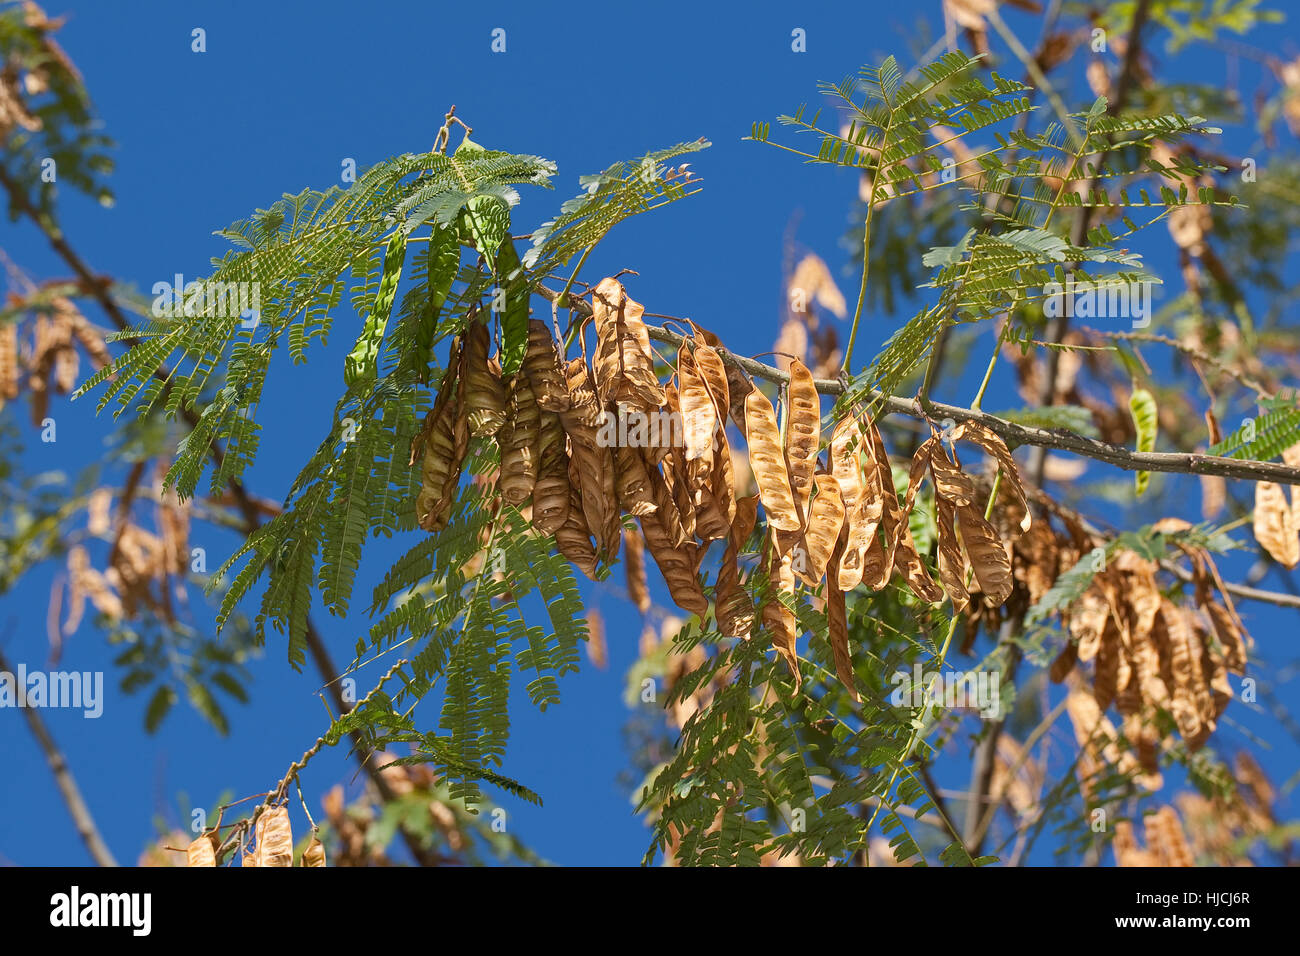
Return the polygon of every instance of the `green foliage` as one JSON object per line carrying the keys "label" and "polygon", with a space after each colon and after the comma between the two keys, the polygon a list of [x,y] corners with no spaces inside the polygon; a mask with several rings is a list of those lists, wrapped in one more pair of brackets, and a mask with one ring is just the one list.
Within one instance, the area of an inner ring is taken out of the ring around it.
{"label": "green foliage", "polygon": [[1300,441],[1300,408],[1296,407],[1294,394],[1286,393],[1276,397],[1262,400],[1260,406],[1263,413],[1256,419],[1250,419],[1221,441],[1209,449],[1207,454],[1240,459],[1269,460],[1278,457],[1284,451]]}
{"label": "green foliage", "polygon": [[596,245],[615,225],[633,215],[661,207],[696,193],[699,189],[688,189],[674,177],[669,176],[663,165],[666,161],[709,147],[710,143],[702,138],[696,141],[648,153],[638,161],[616,163],[600,173],[581,177],[579,181],[584,190],[584,194],[563,203],[558,218],[542,224],[532,235],[533,245],[522,260],[527,269],[544,273],[563,266],[575,255]]}
{"label": "green foliage", "polygon": [[[920,68],[923,83],[905,83],[894,59],[822,90],[846,110],[849,125],[844,133],[819,126],[821,110],[809,117],[804,106],[778,122],[820,139],[817,153],[780,145],[810,163],[861,169],[870,182],[862,248],[869,252],[875,209],[950,186],[966,194],[964,208],[980,219],[955,246],[933,248],[923,262],[934,271],[926,287],[940,293],[891,336],[866,370],[854,378],[854,398],[869,390],[894,395],[930,354],[946,326],[1018,315],[1031,302],[1049,297],[1049,283],[1065,284],[1068,275],[1083,281],[1156,281],[1140,269],[1140,257],[1120,246],[1128,237],[1181,206],[1232,204],[1204,188],[1193,197],[1182,183],[1175,191],[1160,179],[1198,176],[1206,167],[1185,156],[1168,168],[1144,156],[1155,143],[1220,132],[1196,117],[1108,115],[1101,99],[1088,111],[1068,118],[1082,130],[1067,137],[1067,128],[1051,122],[1042,133],[1028,134],[1020,122],[1006,135],[993,128],[1011,119],[1026,120],[1033,109],[1022,85],[991,72],[988,83],[973,73],[979,59],[956,51]],[[1127,231],[1118,235],[1103,225],[1090,230],[1087,245],[1075,246],[1064,233],[1065,221],[1055,216],[1059,210],[1086,206],[1149,209],[1145,222],[1122,216]],[[954,142],[987,129],[997,143],[962,163],[946,166],[937,154]],[[1076,177],[1097,182],[1084,196],[1065,188]],[[771,126],[755,123],[749,138],[770,143]],[[1132,181],[1154,175],[1157,198]],[[1031,328],[1007,336],[1033,342]],[[1105,182],[1123,177],[1129,182],[1110,191]]]}

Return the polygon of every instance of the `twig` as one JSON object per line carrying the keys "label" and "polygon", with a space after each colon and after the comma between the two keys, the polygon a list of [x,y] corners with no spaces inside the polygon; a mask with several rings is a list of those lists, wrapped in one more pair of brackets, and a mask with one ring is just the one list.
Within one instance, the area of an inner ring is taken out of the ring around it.
{"label": "twig", "polygon": [[1187,343],[1171,337],[1158,334],[1123,331],[1102,331],[1082,326],[1081,331],[1102,337],[1154,343],[1166,345],[1195,360],[1210,366],[1224,375],[1234,379],[1243,386],[1255,392],[1258,397],[1265,398],[1272,397],[1272,392],[1256,379],[1244,371],[1231,367],[1222,361]]}
{"label": "twig", "polygon": [[[329,731],[319,737],[298,760],[292,763],[275,788],[267,793],[264,800],[247,819],[236,824],[231,833],[216,851],[218,865],[226,854],[230,852],[245,833],[253,831],[257,822],[264,812],[278,805],[288,797],[290,785],[297,781],[300,773],[328,741]],[[357,706],[365,705],[400,668],[409,662],[403,659],[396,662],[380,679],[376,685]]]}
{"label": "twig", "polygon": [[[65,757],[56,744],[41,718],[37,709],[29,706],[21,708],[33,734],[45,757],[55,778],[56,784],[73,820],[75,829],[98,866],[115,868],[118,864],[102,837],[84,800]],[[0,671],[14,673],[5,656],[0,651]]]}

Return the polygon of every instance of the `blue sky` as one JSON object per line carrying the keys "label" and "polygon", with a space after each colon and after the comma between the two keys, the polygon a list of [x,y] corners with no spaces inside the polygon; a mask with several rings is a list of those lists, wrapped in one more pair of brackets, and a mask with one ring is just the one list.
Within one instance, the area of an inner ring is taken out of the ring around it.
{"label": "blue sky", "polygon": [[[450,103],[486,147],[544,155],[559,164],[555,191],[529,190],[514,215],[516,234],[547,220],[578,188],[577,177],[654,148],[705,136],[715,145],[692,160],[706,187],[700,196],[621,226],[589,260],[583,275],[592,280],[626,267],[639,270],[628,291],[651,311],[695,318],[742,353],[771,349],[781,308],[783,237],[796,216],[798,245],[820,253],[837,273],[847,263],[840,245],[857,185],[850,175],[802,166],[777,150],[741,141],[751,125],[814,99],[817,80],[834,80],[891,51],[908,66],[941,28],[938,3],[751,3],[742,12],[610,4],[357,4],[331,3],[82,3],[48,9],[70,17],[59,39],[81,69],[116,150],[115,207],[108,209],[64,193],[65,230],[92,267],[145,290],[179,272],[196,279],[226,246],[210,233],[289,192],[336,183],[346,158],[363,167],[398,153],[428,149]],[[325,727],[314,673],[293,674],[274,638],[255,663],[251,705],[230,707],[231,733],[223,739],[182,705],[154,738],[140,734],[145,698],[120,695],[102,636],[85,626],[66,647],[63,667],[106,671],[109,694],[103,717],[91,722],[67,712],[44,712],[110,845],[121,862],[132,862],[150,839],[154,814],[175,815],[178,793],[209,807],[223,791],[239,796],[269,788]],[[564,863],[623,864],[638,862],[649,838],[617,776],[624,767],[622,687],[642,625],[614,587],[588,589],[607,621],[611,666],[565,679],[562,704],[539,716],[519,696],[506,771],[544,795],[544,810],[503,798],[512,830],[545,856]],[[264,397],[262,457],[247,482],[256,492],[278,500],[327,427],[356,317],[343,313],[328,348],[313,348],[308,366],[276,365]],[[88,863],[40,754],[15,711],[0,714],[0,860],[21,864]],[[44,618],[52,568],[0,600],[6,656],[39,668],[47,655]],[[29,469],[72,469],[100,448],[108,428],[87,402],[57,408],[58,443],[28,442]],[[31,226],[5,224],[2,246],[35,276],[66,273]],[[1289,660],[1279,642],[1294,631],[1294,617],[1251,606],[1251,626],[1275,666]],[[367,623],[359,613],[347,621],[315,615],[338,663],[345,663]],[[315,761],[302,781],[313,806],[330,786],[353,775],[341,752]],[[1193,48],[1171,59],[1173,76],[1227,77],[1223,53]],[[867,315],[863,358],[898,325],[897,316]],[[1294,740],[1263,760],[1280,781],[1298,764]],[[968,404],[974,385],[955,379],[941,383],[937,397]],[[217,565],[236,544],[231,536],[209,531],[204,542]],[[1282,52],[1292,45],[1288,25],[1248,40]],[[1240,155],[1253,147],[1253,133],[1229,128],[1224,152]],[[984,406],[1019,405],[1003,375]],[[373,573],[397,550],[375,548],[366,567]],[[191,52],[191,30],[206,30],[206,53]],[[506,53],[491,52],[491,31],[506,30]],[[807,53],[790,50],[794,28],[806,30]],[[858,278],[840,274],[840,286],[852,302]],[[1151,261],[1176,280],[1167,252]],[[1152,250],[1169,246],[1164,234],[1146,241]],[[1088,477],[1117,474],[1097,464]],[[1238,712],[1243,724],[1272,724]]]}

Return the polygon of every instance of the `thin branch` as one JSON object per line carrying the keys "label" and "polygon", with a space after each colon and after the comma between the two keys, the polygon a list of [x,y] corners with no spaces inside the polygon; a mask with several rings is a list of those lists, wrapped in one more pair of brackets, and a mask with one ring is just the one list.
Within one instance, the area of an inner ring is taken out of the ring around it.
{"label": "thin branch", "polygon": [[[1219,476],[1238,480],[1275,482],[1281,484],[1300,485],[1300,469],[1280,463],[1228,458],[1192,453],[1142,453],[1063,429],[1047,429],[1015,423],[975,409],[931,401],[929,417],[912,399],[884,395],[873,389],[854,389],[837,379],[816,379],[814,383],[819,393],[836,396],[849,394],[856,400],[880,400],[885,413],[903,415],[918,419],[952,419],[955,423],[972,422],[982,425],[1000,436],[1011,446],[1025,445],[1069,452],[1111,464],[1126,470]],[[787,372],[722,348],[717,348],[723,361],[757,378],[779,384],[789,383]],[[660,326],[647,325],[648,338],[680,347],[686,338]],[[574,310],[585,316],[591,314],[591,307],[580,299],[571,299]],[[559,293],[539,284],[534,291],[553,302]]]}
{"label": "thin branch", "polygon": [[1235,380],[1243,386],[1255,392],[1259,398],[1271,398],[1274,393],[1259,381],[1244,371],[1233,367],[1198,348],[1177,339],[1159,334],[1122,331],[1102,331],[1087,327],[1083,327],[1079,330],[1102,337],[1160,344],[1168,346],[1196,361],[1208,365],[1224,375]]}
{"label": "thin branch", "polygon": [[[45,757],[55,778],[56,784],[73,820],[75,829],[98,866],[115,868],[118,864],[98,830],[90,810],[85,802],[65,757],[56,744],[40,716],[37,708],[28,706],[21,708],[33,734]],[[4,655],[0,651],[0,671],[14,673]]]}
{"label": "thin branch", "polygon": [[[218,866],[224,856],[231,851],[239,841],[242,834],[254,831],[255,825],[264,812],[278,805],[288,797],[290,785],[298,780],[299,775],[311,760],[327,744],[328,731],[319,737],[298,760],[292,763],[275,788],[266,795],[264,800],[247,819],[235,824],[230,834],[216,852]],[[400,668],[409,662],[403,659],[398,661],[381,677],[376,685],[357,706],[365,705]]]}
{"label": "thin branch", "polygon": [[[1258,589],[1251,586],[1224,581],[1223,589],[1233,596],[1283,607],[1300,609],[1300,596],[1296,595]],[[1188,583],[1192,583],[1194,579],[1193,573],[1170,561],[1161,561],[1161,567]]]}

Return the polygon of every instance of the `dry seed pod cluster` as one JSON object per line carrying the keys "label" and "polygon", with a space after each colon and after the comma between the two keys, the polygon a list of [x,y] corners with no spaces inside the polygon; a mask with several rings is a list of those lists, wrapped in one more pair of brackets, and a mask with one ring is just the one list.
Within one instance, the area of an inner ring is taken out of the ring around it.
{"label": "dry seed pod cluster", "polygon": [[[1013,589],[1002,613],[1018,617],[1047,594],[1061,574],[1095,554],[1099,564],[1088,589],[1062,613],[1063,629],[1070,639],[1049,670],[1053,682],[1068,682],[1072,688],[1069,712],[1084,750],[1083,764],[1114,768],[1133,774],[1148,790],[1160,787],[1159,754],[1171,744],[1159,729],[1158,714],[1168,714],[1188,748],[1200,749],[1214,730],[1233,694],[1227,674],[1244,675],[1251,640],[1207,551],[1184,547],[1192,566],[1192,595],[1182,603],[1168,595],[1158,579],[1160,565],[1124,548],[1106,558],[1097,551],[1105,540],[1087,532],[1073,514],[1047,503],[1065,530],[1057,531],[1049,520],[1036,520],[1029,532],[1013,540],[1011,551]],[[973,607],[963,652],[968,652],[980,626],[995,634],[1001,621],[997,609]],[[1189,530],[1190,525],[1179,519],[1165,519],[1152,527],[1163,534]],[[1005,519],[1013,521],[1021,506],[1010,497],[1002,510]],[[1104,714],[1113,706],[1121,717],[1118,730]]]}
{"label": "dry seed pod cluster", "polygon": [[1166,805],[1144,819],[1146,842],[1145,849],[1138,844],[1132,824],[1127,821],[1116,822],[1113,845],[1117,867],[1190,867],[1196,864],[1180,819],[1173,807]]}
{"label": "dry seed pod cluster", "polygon": [[[268,808],[259,815],[254,826],[254,847],[241,853],[241,867],[291,867],[293,863],[293,839],[289,812],[286,805]],[[186,851],[187,867],[213,867],[217,865],[216,853],[219,842],[219,827],[214,827],[190,843]],[[327,866],[324,846],[313,834],[312,839],[304,850],[301,866],[322,867]]]}
{"label": "dry seed pod cluster", "polygon": [[[797,677],[793,616],[779,595],[793,591],[796,578],[813,589],[827,576],[826,596],[830,641],[840,679],[852,688],[844,593],[864,583],[873,590],[882,590],[896,573],[919,599],[935,603],[948,596],[958,611],[970,604],[970,574],[988,605],[1001,605],[1011,593],[1011,564],[1004,544],[975,498],[975,485],[937,437],[923,442],[913,458],[906,495],[901,504],[895,492],[892,469],[876,424],[846,416],[832,429],[826,465],[818,459],[820,410],[813,378],[803,363],[795,359],[791,364],[784,438],[778,436],[773,408],[764,396],[754,391],[746,399],[751,462],[771,532],[768,544],[771,576],[777,586],[779,598],[764,608],[763,620],[772,632],[774,643]],[[908,520],[923,480],[928,474],[935,484],[940,582],[935,583],[913,539]],[[981,426],[966,422],[948,437],[974,442],[997,463],[1014,498],[1023,506],[1024,496],[1015,463],[1001,438]],[[1021,532],[1029,528],[1028,508],[1022,508]]]}
{"label": "dry seed pod cluster", "polygon": [[1193,791],[1180,792],[1175,798],[1175,803],[1185,823],[1185,828],[1192,851],[1198,859],[1204,858],[1216,866],[1252,865],[1242,848],[1261,836],[1275,830],[1279,823],[1273,806],[1278,795],[1275,787],[1255,761],[1246,751],[1239,751],[1234,759],[1233,774],[1236,785],[1229,794],[1209,796]]}
{"label": "dry seed pod cluster", "polygon": [[[641,551],[648,550],[678,607],[704,618],[711,608],[699,572],[711,542],[725,542],[713,602],[720,632],[747,638],[758,620],[798,681],[794,600],[796,587],[818,588],[829,573],[827,600],[839,675],[851,686],[844,593],[862,583],[879,592],[896,572],[921,599],[937,603],[949,595],[959,608],[970,603],[969,571],[985,601],[997,605],[1010,593],[1011,568],[1004,545],[974,498],[974,484],[934,438],[918,452],[906,501],[900,503],[883,443],[874,423],[845,418],[837,424],[822,458],[821,402],[811,371],[798,359],[791,360],[781,428],[773,404],[733,365],[724,363],[717,338],[693,323],[667,383],[659,380],[642,307],[611,277],[594,287],[591,320],[597,337],[590,366],[584,354],[565,362],[546,324],[531,320],[521,371],[506,380],[488,352],[489,333],[475,317],[453,344],[447,372],[411,457],[423,474],[416,515],[425,530],[440,531],[448,519],[470,435],[494,436],[502,457],[495,488],[501,500],[526,512],[537,531],[554,535],[558,550],[589,577],[620,553],[626,515],[640,526],[627,542],[629,592],[643,612],[648,605]],[[932,476],[948,523],[940,528],[940,584],[932,579],[912,537],[908,522],[920,479]],[[772,584],[761,607],[754,608],[739,561],[758,522],[760,504],[765,523],[761,565]],[[1016,467],[1002,439],[978,425],[960,426],[952,438],[972,441],[1000,465],[1008,486],[1024,504]],[[736,463],[725,426],[735,421],[746,439],[757,496],[738,495]]]}
{"label": "dry seed pod cluster", "polygon": [[[173,491],[163,492],[162,481],[167,466],[161,459],[156,463],[152,485],[145,484],[145,462],[133,468],[117,497],[108,487],[91,492],[88,504],[88,532],[111,542],[104,571],[93,568],[88,548],[79,544],[69,548],[67,558],[67,613],[62,630],[64,634],[73,634],[83,619],[87,599],[94,608],[114,620],[133,619],[144,613],[168,622],[176,619],[175,603],[185,597],[183,582],[190,569],[189,530],[189,504],[180,502]],[[131,509],[147,487],[155,504],[156,533],[133,522]]]}
{"label": "dry seed pod cluster", "polygon": [[[67,394],[75,387],[80,373],[80,358],[77,345],[86,351],[96,370],[110,363],[112,358],[103,337],[78,310],[71,300],[57,297],[51,304],[37,307],[29,341],[24,344],[17,320],[0,324],[0,408],[6,401],[16,399],[25,384],[30,399],[32,420],[35,427],[42,428],[48,413],[50,393]],[[21,308],[25,301],[11,293],[6,304],[12,311]]]}
{"label": "dry seed pod cluster", "polygon": [[[1206,742],[1234,694],[1227,673],[1244,675],[1249,637],[1226,592],[1213,593],[1218,576],[1207,553],[1192,549],[1194,596],[1191,606],[1177,604],[1161,592],[1156,580],[1157,566],[1129,551],[1120,552],[1095,578],[1092,586],[1069,612],[1068,625],[1072,639],[1051,669],[1055,679],[1080,663],[1093,662],[1092,693],[1099,710],[1114,704],[1123,719],[1123,735],[1135,749],[1143,771],[1155,778],[1158,749],[1164,744],[1155,719],[1160,710],[1169,713],[1188,748],[1197,750]],[[1167,531],[1187,526],[1180,521],[1162,522]]]}

